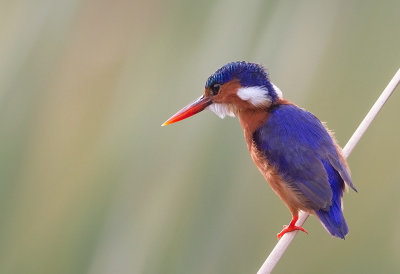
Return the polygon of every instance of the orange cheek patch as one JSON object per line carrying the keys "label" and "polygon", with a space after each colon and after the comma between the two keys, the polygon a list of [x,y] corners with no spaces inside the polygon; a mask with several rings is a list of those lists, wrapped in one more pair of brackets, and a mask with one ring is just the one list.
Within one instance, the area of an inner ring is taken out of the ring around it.
{"label": "orange cheek patch", "polygon": [[[212,101],[215,103],[225,104],[234,106],[234,109],[246,109],[251,108],[251,105],[247,102],[238,97],[237,92],[242,86],[241,85],[239,79],[235,79],[222,85],[219,94],[215,96],[212,96]],[[211,93],[209,89],[205,89],[205,95],[210,96]]]}

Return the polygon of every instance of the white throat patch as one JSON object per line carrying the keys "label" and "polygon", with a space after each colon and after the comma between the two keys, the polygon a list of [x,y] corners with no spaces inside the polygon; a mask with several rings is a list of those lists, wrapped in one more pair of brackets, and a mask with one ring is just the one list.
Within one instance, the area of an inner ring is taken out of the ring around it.
{"label": "white throat patch", "polygon": [[235,115],[230,107],[227,105],[226,104],[212,103],[212,104],[207,107],[207,108],[213,112],[222,119],[226,117],[227,116],[235,117]]}
{"label": "white throat patch", "polygon": [[283,94],[279,87],[278,87],[272,83],[271,83],[276,93],[281,100],[283,98]]}
{"label": "white throat patch", "polygon": [[247,101],[257,107],[266,106],[270,104],[272,100],[266,89],[261,87],[243,87],[238,89],[237,93],[238,97],[245,101]]}

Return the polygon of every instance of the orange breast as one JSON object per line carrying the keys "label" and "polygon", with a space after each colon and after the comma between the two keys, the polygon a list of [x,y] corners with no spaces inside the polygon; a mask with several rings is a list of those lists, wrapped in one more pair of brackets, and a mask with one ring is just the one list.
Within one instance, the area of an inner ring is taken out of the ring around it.
{"label": "orange breast", "polygon": [[258,110],[252,110],[241,112],[237,114],[244,132],[245,139],[252,158],[259,170],[274,191],[287,206],[293,215],[297,215],[299,210],[307,211],[311,213],[305,206],[305,199],[293,189],[290,188],[284,181],[278,173],[276,169],[269,164],[268,160],[263,153],[258,150],[253,140],[253,135],[254,131],[267,122],[269,114],[267,110],[262,109]]}

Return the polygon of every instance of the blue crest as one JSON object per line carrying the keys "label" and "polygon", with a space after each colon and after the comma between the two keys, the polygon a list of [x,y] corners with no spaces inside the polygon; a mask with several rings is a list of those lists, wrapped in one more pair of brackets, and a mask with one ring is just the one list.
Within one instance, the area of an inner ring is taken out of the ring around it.
{"label": "blue crest", "polygon": [[277,101],[278,97],[271,83],[268,78],[268,75],[265,70],[261,65],[255,63],[251,63],[243,61],[239,61],[235,62],[232,62],[225,65],[219,69],[213,74],[209,77],[205,85],[206,88],[210,87],[214,84],[217,83],[222,85],[234,79],[238,79],[243,87],[250,87],[254,86],[263,87],[267,89],[273,101]]}

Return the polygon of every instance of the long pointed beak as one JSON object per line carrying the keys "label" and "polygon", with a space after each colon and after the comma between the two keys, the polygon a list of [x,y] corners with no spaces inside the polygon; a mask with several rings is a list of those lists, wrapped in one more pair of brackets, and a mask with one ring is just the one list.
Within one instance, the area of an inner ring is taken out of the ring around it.
{"label": "long pointed beak", "polygon": [[179,111],[162,124],[162,126],[165,126],[182,120],[194,115],[195,114],[200,112],[203,110],[212,103],[211,99],[203,96],[201,96],[196,100]]}

